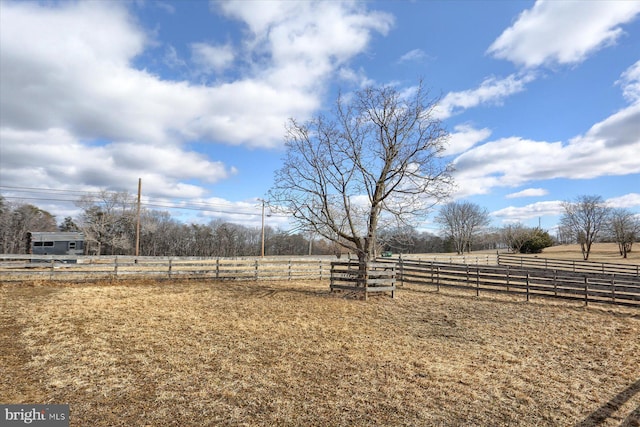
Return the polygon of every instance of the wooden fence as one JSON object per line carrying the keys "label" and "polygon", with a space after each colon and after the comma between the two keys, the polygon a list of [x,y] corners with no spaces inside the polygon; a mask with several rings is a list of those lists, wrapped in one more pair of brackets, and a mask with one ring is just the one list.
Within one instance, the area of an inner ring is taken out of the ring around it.
{"label": "wooden fence", "polygon": [[115,280],[125,278],[141,277],[164,278],[191,278],[225,280],[316,280],[329,278],[330,273],[331,259],[313,258],[195,258],[133,257],[88,257],[79,259],[77,263],[61,262],[61,258],[41,258],[35,257],[27,258],[14,257],[10,260],[5,259],[0,265],[0,282],[20,282],[36,280],[65,281]]}
{"label": "wooden fence", "polygon": [[640,265],[604,263],[600,263],[588,261],[550,259],[534,257],[527,257],[505,254],[498,254],[497,259],[497,264],[504,266],[511,266],[523,268],[531,268],[557,270],[576,272],[612,274],[621,275],[632,275],[640,278]]}
{"label": "wooden fence", "polygon": [[397,257],[387,258],[379,258],[382,260],[387,260],[391,259],[396,261],[403,260],[426,261],[432,261],[442,263],[451,263],[481,265],[497,265],[497,253],[492,254],[486,254],[472,255],[468,254],[462,255],[427,254],[404,254]]}
{"label": "wooden fence", "polygon": [[636,307],[640,308],[640,278],[627,274],[610,274],[531,268],[525,268],[506,266],[489,266],[441,263],[429,261],[403,260],[397,267],[399,284],[433,285],[438,289],[442,286],[472,290],[478,295],[485,292],[520,294],[528,300],[533,296],[583,301],[587,304],[592,302],[616,304]]}
{"label": "wooden fence", "polygon": [[363,294],[366,301],[369,293],[390,292],[392,298],[395,297],[396,283],[396,271],[394,263],[384,262],[368,262],[366,272],[366,282],[359,269],[359,265],[357,260],[352,260],[348,261],[335,261],[331,263],[330,287],[331,291],[349,291]]}
{"label": "wooden fence", "polygon": [[370,265],[368,286],[360,286],[356,260],[336,262],[334,257],[260,258],[183,258],[131,257],[83,257],[76,263],[63,263],[50,257],[3,256],[0,262],[0,282],[24,282],[37,280],[62,281],[114,280],[137,277],[166,278],[190,278],[224,280],[331,280],[330,289],[363,292],[365,297],[372,292],[391,292],[394,297],[396,288],[406,284],[429,285],[475,290],[476,295],[486,292],[518,294],[528,299],[533,296],[603,303],[626,305],[640,308],[640,276],[634,273],[637,265],[626,265],[587,263],[590,269],[580,267],[585,263],[570,261],[535,259],[520,257],[507,257],[500,255],[500,262],[519,263],[515,265],[504,265],[461,264],[411,259],[380,258]]}

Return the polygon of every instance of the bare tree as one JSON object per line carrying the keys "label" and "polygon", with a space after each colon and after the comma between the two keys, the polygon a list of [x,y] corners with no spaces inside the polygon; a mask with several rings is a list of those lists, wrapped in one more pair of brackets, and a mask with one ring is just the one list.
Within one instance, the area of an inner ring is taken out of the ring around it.
{"label": "bare tree", "polygon": [[626,209],[616,208],[611,211],[609,227],[609,232],[614,241],[618,244],[620,255],[627,259],[627,254],[631,251],[633,243],[640,237],[640,216],[637,215]]}
{"label": "bare tree", "polygon": [[556,239],[558,244],[565,245],[575,243],[575,237],[573,232],[570,227],[565,224],[559,223],[557,230]]}
{"label": "bare tree", "polygon": [[530,238],[532,229],[520,223],[512,224],[506,226],[501,229],[501,235],[504,242],[508,247],[511,250],[516,253],[520,253],[522,248],[529,238]]}
{"label": "bare tree", "polygon": [[457,253],[461,254],[466,250],[470,252],[473,239],[476,237],[477,233],[489,224],[490,220],[488,211],[476,204],[469,202],[450,202],[443,206],[434,220],[441,225],[445,236],[453,241]]}
{"label": "bare tree", "polygon": [[135,213],[133,196],[126,192],[114,192],[102,191],[94,196],[83,196],[75,204],[84,210],[82,215],[80,227],[85,235],[85,239],[89,242],[94,242],[97,246],[96,254],[100,254],[106,249],[112,254],[125,252],[133,247],[134,231],[134,219]]}
{"label": "bare tree", "polygon": [[572,234],[580,245],[584,261],[588,259],[592,245],[607,223],[612,208],[608,207],[600,196],[592,195],[582,195],[577,198],[575,202],[565,201],[562,205],[565,211],[561,218],[561,227],[571,230]]}
{"label": "bare tree", "polygon": [[33,205],[16,202],[12,203],[6,202],[2,196],[0,196],[0,253],[27,253],[29,249],[27,246],[27,233],[33,231],[56,231],[56,225],[55,218],[52,214]]}
{"label": "bare tree", "polygon": [[405,226],[398,227],[388,230],[382,230],[379,236],[384,249],[395,252],[404,253],[412,253],[416,245],[416,241],[417,232],[414,227],[407,225]]}
{"label": "bare tree", "polygon": [[411,94],[402,93],[392,87],[371,87],[358,92],[348,99],[341,96],[337,100],[332,117],[318,116],[305,123],[291,119],[286,128],[286,154],[282,168],[275,173],[275,185],[270,192],[270,203],[292,215],[299,225],[341,245],[358,256],[361,281],[366,283],[366,265],[375,254],[378,229],[389,223],[406,223],[409,219],[422,214],[449,193],[450,169],[441,158],[448,135],[433,114],[436,104],[420,84]]}

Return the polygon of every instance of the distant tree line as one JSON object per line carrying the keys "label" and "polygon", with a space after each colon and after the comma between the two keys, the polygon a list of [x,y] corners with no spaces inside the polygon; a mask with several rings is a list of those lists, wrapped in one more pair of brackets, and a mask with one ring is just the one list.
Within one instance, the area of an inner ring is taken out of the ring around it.
{"label": "distant tree line", "polygon": [[[28,252],[26,235],[32,231],[47,231],[84,232],[87,254],[114,255],[135,255],[137,215],[135,200],[129,193],[103,191],[96,197],[83,197],[76,203],[83,211],[77,218],[67,217],[58,225],[54,215],[31,204],[12,203],[0,196],[0,253],[24,254]],[[139,256],[187,256],[220,257],[255,256],[261,255],[262,237],[262,227],[249,227],[220,220],[214,220],[206,224],[186,224],[174,219],[167,211],[141,209]],[[265,241],[265,254],[270,255],[302,255],[311,253],[315,255],[335,254],[338,250],[335,245],[320,239],[313,239],[309,234],[297,233],[276,229],[267,225],[264,229]]]}
{"label": "distant tree line", "polygon": [[[509,250],[515,253],[540,253],[544,248],[557,244],[577,243],[581,245],[583,256],[587,259],[593,243],[600,241],[617,242],[621,257],[626,257],[640,236],[640,216],[628,210],[608,207],[599,196],[580,196],[574,201],[568,201],[563,204],[564,211],[555,237],[551,237],[547,231],[517,223],[498,228],[489,228],[490,219],[488,211],[475,204],[463,201],[449,203],[441,207],[436,216],[436,222],[440,227],[439,235],[407,226],[379,229],[377,253],[388,251],[395,253],[429,253],[452,252],[463,253],[478,250]],[[54,215],[31,204],[9,202],[0,195],[0,253],[27,253],[26,234],[31,231],[80,231],[85,234],[87,254],[108,255],[135,255],[137,213],[135,201],[130,194],[104,191],[97,196],[83,197],[76,202],[83,212],[76,218],[66,217],[58,225]],[[261,227],[249,227],[220,220],[214,220],[206,224],[186,224],[175,219],[166,211],[142,209],[141,219],[139,256],[187,256],[220,257],[257,256],[261,254],[262,232]],[[344,250],[338,244],[304,231],[293,232],[265,226],[265,255],[340,255]]]}
{"label": "distant tree line", "polygon": [[8,202],[0,195],[0,253],[26,253],[26,234],[31,231],[56,231],[57,227],[55,217],[48,212],[30,204],[13,204]]}

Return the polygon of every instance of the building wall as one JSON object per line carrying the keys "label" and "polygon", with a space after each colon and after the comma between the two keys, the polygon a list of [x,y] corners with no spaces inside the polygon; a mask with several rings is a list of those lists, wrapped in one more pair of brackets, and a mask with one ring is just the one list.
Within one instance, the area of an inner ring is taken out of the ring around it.
{"label": "building wall", "polygon": [[[54,233],[30,233],[29,244],[30,253],[36,255],[84,255],[84,240],[82,240],[82,235],[67,233],[68,234]],[[73,237],[69,239],[72,235]]]}

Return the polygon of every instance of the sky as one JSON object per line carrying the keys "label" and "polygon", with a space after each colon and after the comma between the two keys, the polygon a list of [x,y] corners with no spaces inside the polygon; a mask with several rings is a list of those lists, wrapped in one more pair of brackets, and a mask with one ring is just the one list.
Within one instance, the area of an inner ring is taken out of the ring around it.
{"label": "sky", "polygon": [[[350,93],[371,85],[392,85],[402,92],[416,86],[421,79],[432,95],[441,99],[437,115],[451,135],[445,157],[453,164],[456,187],[451,200],[473,202],[488,210],[494,227],[519,222],[553,231],[563,210],[561,204],[583,195],[599,195],[611,205],[640,213],[640,1],[485,1],[234,1],[0,1],[0,193],[9,201],[35,204],[62,219],[80,212],[71,201],[83,194],[102,190],[136,192],[141,178],[143,207],[170,211],[175,219],[203,224],[218,218],[250,226],[260,225],[262,203],[284,158],[285,124],[290,117],[302,122],[331,108],[338,93]],[[267,224],[280,229],[290,228],[287,218],[267,212]],[[415,223],[419,230],[438,231],[430,215]]]}

